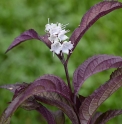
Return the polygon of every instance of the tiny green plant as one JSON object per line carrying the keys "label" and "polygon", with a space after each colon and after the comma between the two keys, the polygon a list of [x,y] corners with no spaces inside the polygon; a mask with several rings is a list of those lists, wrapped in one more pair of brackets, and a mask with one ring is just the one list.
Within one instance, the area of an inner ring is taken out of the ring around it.
{"label": "tiny green plant", "polygon": [[[69,39],[66,33],[70,32],[66,28],[67,24],[65,25],[58,23],[50,23],[48,18],[48,24],[45,25],[45,35],[41,36],[33,29],[29,29],[16,38],[14,40],[7,50],[6,52],[10,51],[10,50],[18,45],[23,42],[31,39],[35,39],[44,42],[51,52],[59,58],[64,68],[67,81],[67,83],[60,78],[54,75],[48,74],[42,76],[37,79],[31,83],[19,83],[8,85],[4,85],[0,86],[0,88],[4,88],[10,90],[14,94],[12,99],[8,106],[3,113],[0,118],[0,124],[10,124],[10,119],[13,114],[19,106],[27,110],[35,110],[41,114],[46,120],[48,124],[65,124],[65,118],[64,114],[66,114],[73,124],[104,124],[111,119],[116,116],[122,114],[122,109],[116,110],[109,110],[104,113],[97,111],[97,108],[109,97],[122,86],[122,57],[118,56],[108,55],[96,55],[89,58],[85,61],[74,71],[72,84],[70,81],[69,74],[69,70],[67,67],[69,61],[72,54],[78,43],[82,37],[91,26],[100,18],[113,11],[117,9],[122,8],[122,3],[113,0],[109,1],[105,0],[95,5],[89,10],[84,15],[81,21],[79,26],[75,29]],[[96,73],[112,68],[116,68],[116,70],[110,75],[110,79],[102,85],[91,94],[87,97],[77,93],[86,79]],[[54,114],[54,113],[43,105],[43,103],[55,106],[60,110]]]}

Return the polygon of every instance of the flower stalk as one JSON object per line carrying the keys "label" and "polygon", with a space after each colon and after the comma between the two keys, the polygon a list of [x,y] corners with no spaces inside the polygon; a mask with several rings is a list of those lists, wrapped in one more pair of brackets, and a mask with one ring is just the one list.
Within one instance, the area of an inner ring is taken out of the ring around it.
{"label": "flower stalk", "polygon": [[65,72],[68,85],[68,86],[72,92],[72,90],[70,82],[69,74],[68,70],[67,63],[64,63],[64,68]]}

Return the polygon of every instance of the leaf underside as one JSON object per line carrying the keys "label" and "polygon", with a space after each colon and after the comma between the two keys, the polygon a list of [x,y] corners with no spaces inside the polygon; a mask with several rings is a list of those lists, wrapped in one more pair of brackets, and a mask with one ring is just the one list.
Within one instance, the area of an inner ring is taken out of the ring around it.
{"label": "leaf underside", "polygon": [[99,106],[110,96],[117,90],[122,86],[122,68],[118,68],[112,75],[110,78],[110,80],[106,82],[106,83],[102,85],[89,96],[84,100],[79,110],[80,111],[79,115],[81,123],[82,124],[88,124],[88,121],[89,123],[93,115]]}
{"label": "leaf underside", "polygon": [[109,55],[98,55],[94,56],[88,59],[75,70],[73,77],[74,91],[76,95],[77,93],[84,82],[87,78],[96,73],[112,68],[117,68],[122,66],[122,57]]}
{"label": "leaf underside", "polygon": [[53,115],[48,109],[41,104],[40,105],[40,106],[36,108],[36,112],[37,111],[47,120],[48,124],[57,124]]}
{"label": "leaf underside", "polygon": [[69,101],[68,101],[59,95],[59,94],[49,92],[47,93],[40,94],[37,96],[38,95],[35,96],[36,100],[47,104],[56,106],[57,107],[61,109],[59,110],[61,110],[69,117],[73,124],[76,124],[74,123],[78,124],[78,121],[75,113],[74,112],[74,111]]}
{"label": "leaf underside", "polygon": [[76,28],[70,38],[70,40],[73,44],[74,42],[74,49],[75,47],[81,38],[88,29],[100,18],[105,15],[115,10],[116,9],[122,8],[122,3],[115,1],[104,1],[102,2],[101,2],[95,5],[89,10],[88,11],[83,17],[80,24],[78,28]]}
{"label": "leaf underside", "polygon": [[52,112],[55,118],[56,124],[65,124],[65,118],[64,113],[60,110],[56,110],[58,111]]}

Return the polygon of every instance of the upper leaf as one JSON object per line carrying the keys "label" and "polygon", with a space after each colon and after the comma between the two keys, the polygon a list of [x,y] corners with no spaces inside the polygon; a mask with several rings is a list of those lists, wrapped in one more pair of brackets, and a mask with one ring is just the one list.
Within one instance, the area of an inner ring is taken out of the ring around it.
{"label": "upper leaf", "polygon": [[120,110],[110,110],[104,113],[99,116],[94,124],[104,124],[111,119],[117,116],[122,114],[122,109]]}
{"label": "upper leaf", "polygon": [[[122,86],[122,68],[120,68],[116,70],[115,73],[116,74],[113,74],[112,78],[109,78],[111,79],[96,90],[89,96],[84,100],[79,110],[79,116],[81,123],[86,124],[88,124],[90,122],[93,115],[99,106],[110,96],[118,89]],[[119,74],[117,73],[116,72],[119,72]]]}
{"label": "upper leaf", "polygon": [[88,11],[83,17],[80,24],[78,28],[76,28],[72,35],[71,34],[70,40],[73,44],[74,42],[74,49],[75,47],[81,38],[88,29],[100,18],[105,15],[116,9],[122,8],[122,3],[115,1],[103,1],[105,2],[101,2],[95,5],[89,10]]}
{"label": "upper leaf", "polygon": [[72,107],[72,103],[70,98],[71,96],[70,90],[66,84],[59,78],[55,76],[51,75],[45,75],[36,80],[31,84],[28,86],[26,90],[25,90],[19,95],[15,98],[13,100],[8,107],[4,112],[2,118],[4,118],[1,123],[1,124],[5,124],[4,123],[14,112],[22,103],[30,97],[32,96],[36,97],[37,100],[41,102],[44,102],[51,105],[54,105],[60,108],[63,112],[67,114],[67,115],[73,123],[74,124],[78,124],[78,120],[76,115]]}
{"label": "upper leaf", "polygon": [[[43,42],[47,45],[47,47],[51,48],[51,42],[49,40],[47,35],[49,34],[47,34],[42,36],[39,36],[37,32],[33,29],[30,29],[26,31],[21,34],[21,35],[14,39],[14,40],[7,50],[6,49],[6,53],[21,43],[25,42],[26,41],[31,39],[35,39],[39,40]],[[63,64],[63,62],[64,62],[62,58],[62,55],[60,54],[56,54]]]}
{"label": "upper leaf", "polygon": [[37,32],[33,29],[30,29],[26,31],[21,34],[21,35],[14,39],[14,40],[7,50],[6,52],[7,52],[16,46],[23,42],[27,40],[34,39],[40,40],[44,42],[48,47],[50,47],[50,43],[51,44],[47,37],[47,35],[41,36],[39,36]]}
{"label": "upper leaf", "polygon": [[96,55],[98,56],[94,56],[90,58],[87,60],[76,69],[74,73],[73,78],[74,89],[75,94],[77,93],[81,86],[88,77],[98,72],[100,72],[104,70],[106,70],[110,68],[117,68],[122,66],[122,57],[109,55]]}

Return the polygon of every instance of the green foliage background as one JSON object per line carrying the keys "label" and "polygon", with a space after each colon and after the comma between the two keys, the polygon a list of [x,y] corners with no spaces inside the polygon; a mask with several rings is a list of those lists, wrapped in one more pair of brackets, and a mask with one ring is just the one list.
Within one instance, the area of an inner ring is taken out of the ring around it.
{"label": "green foliage background", "polygon": [[[33,28],[41,35],[45,34],[44,29],[49,17],[51,22],[55,23],[58,22],[65,24],[70,23],[66,28],[70,30],[69,37],[74,29],[79,25],[81,18],[86,11],[92,6],[101,0],[93,0],[95,1],[87,0],[20,0],[1,0],[0,3],[0,85],[7,84],[12,84],[18,82],[31,82],[40,76],[46,74],[53,74],[58,76],[66,80],[64,71],[62,66],[60,62],[56,56],[53,57],[50,51],[44,44],[39,41],[33,40],[23,43],[6,54],[4,53],[15,37],[19,36],[23,31]],[[72,76],[75,69],[87,58],[97,54],[103,54],[122,55],[122,9],[113,12],[102,18],[93,25],[87,32],[81,40],[72,55],[69,62],[69,72],[72,81]],[[43,118],[35,111],[26,111],[20,108],[15,112],[12,118],[11,124],[46,124]],[[87,96],[91,93],[98,87],[109,79],[109,76],[113,70],[109,70],[95,75],[89,78],[83,85],[79,93],[85,96]],[[120,88],[117,92],[112,95],[104,104],[98,109],[103,112],[109,109],[117,109],[122,108],[121,100],[122,88]],[[4,111],[12,97],[12,93],[3,89],[0,89],[0,114]],[[121,124],[122,116],[118,116],[118,117],[111,120],[106,124]],[[66,120],[66,124],[70,124],[68,117]],[[122,0],[118,1],[122,2]]]}

